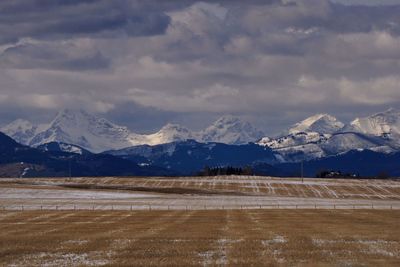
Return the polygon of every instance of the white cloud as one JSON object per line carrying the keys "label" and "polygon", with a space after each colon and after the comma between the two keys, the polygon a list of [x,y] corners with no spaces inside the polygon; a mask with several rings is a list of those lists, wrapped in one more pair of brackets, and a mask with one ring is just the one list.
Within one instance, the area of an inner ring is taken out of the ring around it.
{"label": "white cloud", "polygon": [[364,81],[353,81],[343,78],[339,83],[340,92],[342,97],[346,99],[350,99],[353,103],[362,104],[374,105],[381,104],[386,104],[395,103],[400,101],[400,76],[390,76]]}
{"label": "white cloud", "polygon": [[228,112],[232,110],[232,106],[240,102],[238,98],[239,93],[239,89],[220,84],[217,83],[209,87],[190,90],[182,94],[170,94],[169,92],[161,91],[154,91],[135,88],[128,90],[129,98],[133,101],[142,105],[156,108],[168,111],[183,112],[191,112],[195,111],[200,112]]}
{"label": "white cloud", "polygon": [[193,94],[194,98],[208,100],[213,100],[213,98],[220,97],[234,97],[239,95],[239,91],[237,88],[233,88],[222,84],[217,83],[210,87],[201,89],[194,89]]}
{"label": "white cloud", "polygon": [[394,59],[400,59],[400,37],[391,35],[391,34],[385,31],[371,31],[373,32],[361,33],[349,33],[332,36],[327,41],[324,50],[329,57],[344,60],[371,60]]}
{"label": "white cloud", "polygon": [[27,94],[29,95],[18,96],[17,99],[17,103],[21,106],[26,107],[30,107],[44,109],[55,109],[61,106],[62,103],[59,100],[59,96],[55,95],[45,94]]}

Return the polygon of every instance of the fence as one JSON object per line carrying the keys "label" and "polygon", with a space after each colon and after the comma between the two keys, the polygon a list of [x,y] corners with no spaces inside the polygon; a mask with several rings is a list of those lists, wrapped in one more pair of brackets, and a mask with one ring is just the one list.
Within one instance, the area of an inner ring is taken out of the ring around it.
{"label": "fence", "polygon": [[337,209],[350,209],[354,210],[359,209],[400,210],[400,204],[394,205],[372,204],[333,204],[329,205],[321,204],[303,204],[299,205],[291,204],[261,205],[211,205],[209,206],[205,205],[201,206],[165,205],[86,205],[81,204],[77,205],[24,205],[6,205],[0,206],[0,211],[36,211],[40,210],[45,211],[80,211],[78,210],[87,211],[134,211],[145,210],[149,211],[156,210],[184,210],[188,211],[195,210],[241,210],[284,209],[330,209],[328,210]]}

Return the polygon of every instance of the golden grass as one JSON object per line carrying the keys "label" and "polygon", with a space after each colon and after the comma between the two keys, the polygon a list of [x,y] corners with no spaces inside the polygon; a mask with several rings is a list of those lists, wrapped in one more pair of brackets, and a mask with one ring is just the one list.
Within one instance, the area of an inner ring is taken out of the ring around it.
{"label": "golden grass", "polygon": [[225,210],[221,211],[138,211],[131,212],[117,211],[52,211],[0,212],[0,266],[42,266],[87,266],[94,265],[117,266],[309,266],[344,266],[348,265],[363,266],[400,266],[400,211],[356,210]]}

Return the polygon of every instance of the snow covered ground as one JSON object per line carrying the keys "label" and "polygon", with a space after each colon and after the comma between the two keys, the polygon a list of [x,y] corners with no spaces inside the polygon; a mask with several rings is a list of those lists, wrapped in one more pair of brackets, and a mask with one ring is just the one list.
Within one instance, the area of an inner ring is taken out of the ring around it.
{"label": "snow covered ground", "polygon": [[[400,209],[400,198],[396,193],[400,186],[400,182],[376,180],[367,181],[353,180],[344,181],[340,180],[307,179],[303,182],[297,179],[281,179],[271,178],[267,180],[259,177],[232,177],[200,178],[196,180],[190,177],[169,179],[163,178],[133,179],[119,180],[115,178],[89,178],[73,179],[73,185],[88,183],[99,185],[103,184],[111,185],[117,181],[120,185],[139,181],[141,189],[145,188],[147,192],[139,191],[131,191],[135,188],[129,187],[125,190],[118,190],[111,187],[102,190],[66,188],[61,186],[68,184],[65,180],[46,180],[36,179],[30,184],[19,183],[13,184],[16,180],[0,180],[0,209],[24,209],[28,210],[43,209],[90,209],[111,210],[174,209],[178,210],[191,209],[247,209],[251,208],[262,209],[290,208],[307,209],[342,209],[346,208],[355,209],[367,208],[382,209]],[[220,190],[203,192],[189,191],[185,193],[185,189],[193,190],[211,182],[215,188]],[[245,194],[241,191],[226,191],[222,186],[241,189],[241,187],[232,187],[233,181],[243,187],[250,190],[250,194]],[[158,191],[164,185],[168,185],[177,191],[166,192]],[[357,192],[353,192],[348,188],[359,188]],[[343,190],[348,194],[343,198]],[[297,194],[288,194],[288,192],[297,192]]]}

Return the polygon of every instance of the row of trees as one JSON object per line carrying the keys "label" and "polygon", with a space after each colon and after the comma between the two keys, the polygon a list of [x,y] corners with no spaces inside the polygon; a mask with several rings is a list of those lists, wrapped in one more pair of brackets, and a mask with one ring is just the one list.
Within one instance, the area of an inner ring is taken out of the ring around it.
{"label": "row of trees", "polygon": [[253,169],[249,166],[243,167],[234,167],[230,166],[226,167],[210,167],[206,166],[203,170],[198,173],[199,176],[210,176],[229,175],[252,175],[254,174]]}
{"label": "row of trees", "polygon": [[343,173],[340,171],[336,171],[325,170],[318,172],[316,175],[317,178],[358,178],[361,176],[357,173],[358,174],[348,173]]}
{"label": "row of trees", "polygon": [[317,178],[356,178],[354,179],[361,178],[371,178],[386,179],[390,178],[390,176],[388,172],[382,171],[377,174],[378,175],[372,176],[362,176],[358,173],[346,173],[341,171],[323,170],[321,171],[319,171],[316,175]]}

